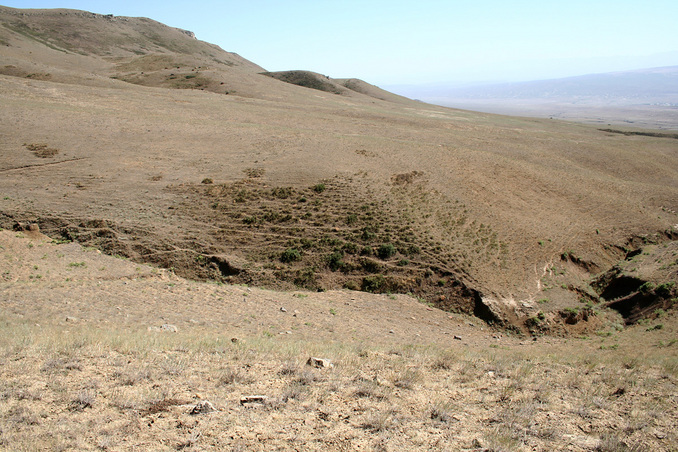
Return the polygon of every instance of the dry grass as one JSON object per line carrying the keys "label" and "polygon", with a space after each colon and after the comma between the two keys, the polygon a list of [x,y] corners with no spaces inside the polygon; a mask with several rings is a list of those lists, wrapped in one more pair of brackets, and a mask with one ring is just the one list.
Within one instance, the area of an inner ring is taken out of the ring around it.
{"label": "dry grass", "polygon": [[[455,351],[451,361],[450,350],[439,346],[394,348],[368,347],[355,348],[348,342],[341,344],[278,341],[274,338],[246,338],[236,344],[218,336],[212,341],[191,333],[163,334],[147,332],[129,333],[113,326],[71,328],[65,336],[62,326],[29,324],[18,318],[4,317],[1,323],[2,351],[0,415],[1,442],[5,450],[125,448],[133,446],[155,451],[176,448],[223,449],[245,444],[249,450],[288,449],[303,438],[310,450],[334,450],[333,444],[345,444],[361,450],[379,439],[385,447],[409,450],[471,447],[475,442],[492,450],[544,450],[554,447],[606,450],[671,450],[677,443],[675,409],[678,375],[670,366],[676,356],[636,356],[630,369],[628,360],[582,347],[578,340],[557,350],[546,348],[531,349],[528,355],[520,348],[497,352],[490,348]],[[300,365],[310,354],[331,357],[337,365],[330,369],[311,369]],[[211,400],[218,412],[192,417],[189,410],[200,400]],[[265,394],[270,400],[261,407],[240,407],[240,396]]]}
{"label": "dry grass", "polygon": [[[676,247],[661,248],[678,222],[675,140],[642,135],[624,136],[564,122],[492,116],[435,107],[391,96],[388,101],[354,92],[341,96],[294,86],[257,74],[262,68],[149,20],[42,12],[24,16],[0,7],[8,25],[0,51],[18,68],[0,79],[0,192],[0,225],[39,222],[40,230],[55,237],[95,245],[107,253],[136,260],[114,259],[72,243],[56,245],[31,227],[19,233],[0,230],[0,450],[554,450],[675,450],[677,446],[678,321],[668,306],[641,325],[624,328],[620,316],[597,306],[601,314],[561,332],[568,337],[528,340],[513,330],[499,331],[467,315],[482,309],[482,297],[493,293],[509,314],[534,318],[536,333],[561,310],[597,300],[589,277],[618,263],[627,248],[649,253],[627,263],[623,270],[661,286],[675,279]],[[304,364],[310,356],[330,359],[335,367],[312,370]],[[51,81],[24,78],[34,63],[42,64]],[[293,294],[260,289],[294,285],[315,290]],[[220,283],[195,283],[175,276],[177,268],[200,278]],[[200,401],[210,401],[216,412],[190,414]],[[345,286],[388,294],[316,290]],[[423,296],[447,312],[422,304],[406,293]],[[257,403],[240,403],[244,396],[266,396]],[[149,48],[165,45],[167,54],[149,54]],[[250,286],[223,285],[227,279]],[[114,41],[124,46],[101,50]]]}

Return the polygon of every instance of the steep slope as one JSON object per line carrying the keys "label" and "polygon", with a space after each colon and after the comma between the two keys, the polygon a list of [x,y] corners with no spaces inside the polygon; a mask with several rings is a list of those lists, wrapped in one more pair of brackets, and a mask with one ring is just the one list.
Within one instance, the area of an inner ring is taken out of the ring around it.
{"label": "steep slope", "polygon": [[[259,74],[262,68],[246,62],[219,63],[230,57],[180,31],[141,18],[111,23],[110,28],[141,24],[136,48],[152,49],[142,56],[128,50],[129,41],[117,49],[115,32],[105,38],[107,50],[76,53],[72,37],[89,22],[113,19],[76,12],[63,12],[74,23],[52,36],[43,16],[61,15],[63,11],[32,13],[3,9],[1,67],[14,71],[46,68],[50,75],[33,72],[0,76],[0,136],[0,226],[11,227],[17,222],[37,222],[50,236],[80,241],[118,255],[173,268],[184,276],[289,289],[297,286],[315,290],[349,288],[377,292],[409,292],[441,307],[503,322],[534,318],[539,314],[556,330],[574,320],[560,315],[564,310],[608,303],[591,285],[592,278],[652,241],[660,246],[676,238],[678,219],[678,163],[674,139],[661,136],[617,134],[586,126],[465,112],[413,102],[406,103],[358,81],[329,81],[346,95],[301,87]],[[21,34],[3,25],[20,19],[32,33]],[[151,40],[145,26],[165,33]],[[668,281],[652,280],[657,287]]]}

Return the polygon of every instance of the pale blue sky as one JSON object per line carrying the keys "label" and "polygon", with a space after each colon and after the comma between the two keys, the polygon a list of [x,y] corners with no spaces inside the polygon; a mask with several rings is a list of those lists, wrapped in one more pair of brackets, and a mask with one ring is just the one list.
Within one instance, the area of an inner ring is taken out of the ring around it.
{"label": "pale blue sky", "polygon": [[198,38],[239,54],[271,71],[298,69],[312,70],[335,78],[356,77],[381,86],[442,82],[531,80],[657,66],[678,65],[678,0],[488,0],[462,1],[420,0],[416,1],[352,0],[341,1],[305,0],[276,1],[272,0],[209,1],[143,0],[102,1],[94,0],[0,0],[1,5],[19,8],[71,8],[106,14],[149,17],[165,24],[194,31]]}

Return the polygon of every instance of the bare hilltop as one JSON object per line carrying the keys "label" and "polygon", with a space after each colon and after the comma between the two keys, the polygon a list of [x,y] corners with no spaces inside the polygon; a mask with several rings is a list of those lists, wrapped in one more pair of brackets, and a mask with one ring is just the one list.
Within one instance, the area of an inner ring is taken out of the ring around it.
{"label": "bare hilltop", "polygon": [[678,134],[664,131],[610,127],[488,114],[434,106],[399,96],[357,79],[338,79],[304,70],[270,72],[245,58],[153,20],[66,10],[21,10],[0,6],[0,228],[0,338],[0,450],[674,450],[678,443],[676,321],[674,306],[678,292]]}

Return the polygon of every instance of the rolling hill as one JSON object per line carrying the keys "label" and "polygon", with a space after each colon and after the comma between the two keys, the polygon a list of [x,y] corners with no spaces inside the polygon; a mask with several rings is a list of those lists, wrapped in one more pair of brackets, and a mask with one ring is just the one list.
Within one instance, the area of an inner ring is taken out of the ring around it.
{"label": "rolling hill", "polygon": [[[546,314],[553,330],[569,327],[567,310],[613,302],[601,295],[616,279],[603,276],[646,245],[663,246],[676,238],[678,183],[676,141],[671,135],[623,134],[581,125],[497,116],[432,106],[400,97],[356,79],[340,80],[304,71],[271,73],[235,54],[196,39],[193,34],[148,19],[107,16],[68,10],[19,10],[2,7],[0,11],[0,59],[3,139],[0,160],[3,226],[35,220],[50,236],[79,241],[103,250],[170,268],[187,277],[253,284],[274,288],[324,290],[342,288],[375,292],[411,293],[443,309],[476,315],[490,322],[526,329],[538,311]],[[676,267],[663,267],[641,277],[629,269],[622,276],[657,286],[676,279]],[[639,285],[634,283],[615,294],[634,298]],[[666,298],[653,293],[651,305],[666,303]]]}
{"label": "rolling hill", "polygon": [[0,450],[315,450],[471,450],[674,451],[678,442],[677,284],[678,278],[678,161],[676,133],[494,115],[440,107],[404,98],[357,79],[336,79],[304,70],[272,73],[232,53],[149,19],[99,15],[73,10],[20,10],[0,7]]}

